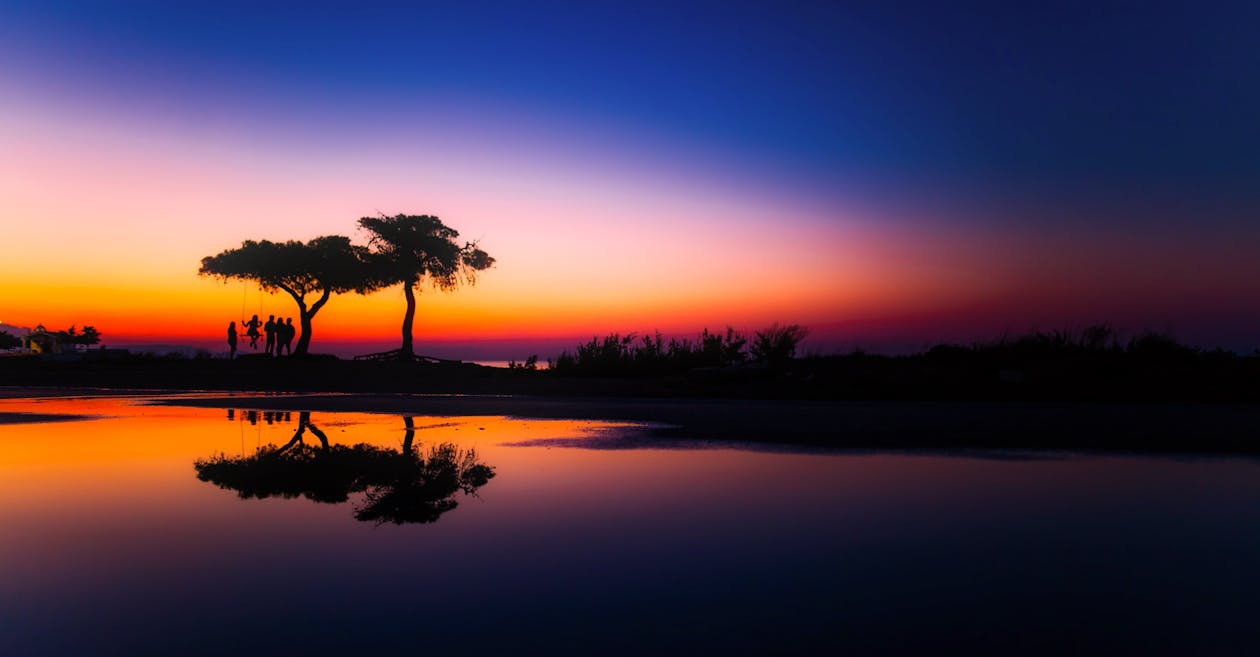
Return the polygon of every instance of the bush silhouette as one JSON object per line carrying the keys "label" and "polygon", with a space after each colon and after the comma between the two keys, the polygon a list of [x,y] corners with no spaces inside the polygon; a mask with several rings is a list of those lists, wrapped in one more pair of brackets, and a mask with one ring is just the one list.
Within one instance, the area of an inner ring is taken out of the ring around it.
{"label": "bush silhouette", "polygon": [[[748,360],[745,350],[748,339],[730,326],[723,332],[712,332],[705,328],[697,339],[675,338],[666,339],[658,332],[646,335],[612,333],[578,345],[573,352],[565,351],[555,361],[554,369],[560,373],[588,375],[627,375],[636,376],[670,374],[700,368],[718,368],[741,364]],[[803,337],[804,328],[794,327]]]}
{"label": "bush silhouette", "polygon": [[780,326],[776,323],[764,331],[757,332],[749,350],[750,356],[755,360],[765,362],[774,367],[778,367],[795,356],[796,349],[800,342],[808,335],[808,331],[799,325]]}

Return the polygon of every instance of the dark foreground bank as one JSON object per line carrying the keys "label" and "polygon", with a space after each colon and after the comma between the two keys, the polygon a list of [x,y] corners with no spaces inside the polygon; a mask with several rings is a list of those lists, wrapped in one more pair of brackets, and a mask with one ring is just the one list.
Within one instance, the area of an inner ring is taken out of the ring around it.
{"label": "dark foreground bank", "polygon": [[772,367],[756,364],[663,371],[632,366],[571,368],[558,371],[495,368],[457,362],[350,361],[327,356],[271,358],[252,356],[236,359],[146,357],[122,354],[108,359],[89,355],[72,360],[54,360],[33,356],[0,357],[0,385],[61,387],[72,386],[174,390],[265,391],[453,394],[803,400],[1073,402],[1179,402],[1260,403],[1260,357],[1201,351],[1175,345],[1162,349],[1131,350],[1054,347],[1024,348],[1018,345],[974,348],[937,347],[923,354],[896,356],[855,354],[797,359]]}

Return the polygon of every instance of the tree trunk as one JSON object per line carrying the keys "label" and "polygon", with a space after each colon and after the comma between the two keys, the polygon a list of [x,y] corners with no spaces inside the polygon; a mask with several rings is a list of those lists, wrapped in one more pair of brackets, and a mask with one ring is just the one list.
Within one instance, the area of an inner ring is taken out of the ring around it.
{"label": "tree trunk", "polygon": [[293,349],[293,355],[305,355],[308,351],[309,345],[311,338],[311,316],[304,307],[300,309],[300,325],[301,329],[299,338],[297,344]]}
{"label": "tree trunk", "polygon": [[411,456],[413,448],[415,432],[414,418],[410,416],[404,416],[404,422],[406,429],[402,449],[403,456]]}
{"label": "tree trunk", "polygon": [[309,412],[303,412],[300,416],[299,425],[293,436],[289,442],[279,448],[269,453],[272,454],[279,454],[296,445],[302,442],[302,437],[305,433],[308,424]]}
{"label": "tree trunk", "polygon": [[326,288],[319,299],[308,309],[302,298],[293,295],[298,304],[301,333],[297,345],[293,348],[292,355],[307,355],[312,335],[312,319],[324,305],[330,297],[331,291]]}
{"label": "tree trunk", "polygon": [[402,345],[400,351],[400,358],[410,360],[414,358],[413,341],[412,332],[416,302],[412,282],[406,282],[403,286],[406,303],[406,310],[402,326]]}
{"label": "tree trunk", "polygon": [[324,450],[328,450],[330,447],[326,434],[315,425],[307,421],[306,427],[319,439]]}

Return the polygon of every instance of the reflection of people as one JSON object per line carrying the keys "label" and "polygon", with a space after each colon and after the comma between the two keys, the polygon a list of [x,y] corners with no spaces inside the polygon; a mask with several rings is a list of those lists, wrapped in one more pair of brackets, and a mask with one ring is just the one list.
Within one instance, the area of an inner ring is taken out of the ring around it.
{"label": "reflection of people", "polygon": [[238,339],[235,322],[231,321],[227,330],[227,341],[230,349],[229,358],[233,359],[236,352]]}
{"label": "reflection of people", "polygon": [[253,350],[257,348],[257,341],[260,336],[259,328],[263,325],[259,319],[257,313],[247,322],[242,319],[242,323],[247,329],[246,335],[250,338],[250,346]]}
{"label": "reflection of people", "polygon": [[276,352],[277,342],[276,335],[277,327],[274,315],[270,315],[268,320],[264,326],[265,340],[265,350],[268,355],[272,355]]}

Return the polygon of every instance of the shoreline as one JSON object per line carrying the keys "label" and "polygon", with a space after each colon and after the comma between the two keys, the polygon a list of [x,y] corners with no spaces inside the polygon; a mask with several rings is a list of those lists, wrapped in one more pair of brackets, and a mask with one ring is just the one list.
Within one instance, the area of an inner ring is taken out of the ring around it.
{"label": "shoreline", "polygon": [[232,396],[163,398],[151,402],[159,405],[266,410],[379,413],[421,416],[499,415],[520,418],[609,420],[648,424],[643,440],[784,445],[852,449],[936,449],[963,448],[1035,450],[1112,451],[1140,453],[1260,454],[1260,404],[1097,404],[1049,402],[859,402],[668,398],[664,399],[458,395],[360,394],[296,394],[271,396]]}
{"label": "shoreline", "polygon": [[1194,352],[1162,358],[1104,353],[1060,358],[1052,354],[1036,360],[1011,362],[988,354],[957,355],[947,349],[934,349],[930,354],[908,357],[886,357],[857,354],[797,359],[780,368],[697,368],[676,372],[575,372],[507,370],[466,363],[346,361],[328,357],[266,359],[252,356],[236,360],[153,358],[88,359],[62,362],[34,357],[0,358],[0,380],[13,387],[61,387],[177,391],[336,392],[370,394],[416,393],[440,394],[519,395],[562,398],[578,397],[929,402],[965,403],[980,402],[1020,403],[1029,402],[1130,404],[1135,403],[1260,403],[1260,357],[1222,357]]}
{"label": "shoreline", "polygon": [[96,419],[96,416],[75,414],[60,414],[13,412],[0,412],[0,426],[7,425],[30,424],[56,422],[69,422]]}
{"label": "shoreline", "polygon": [[[1087,402],[749,400],[724,398],[575,396],[435,393],[332,393],[168,390],[89,387],[0,387],[0,399],[90,397],[130,397],[152,405],[252,410],[351,412],[421,416],[504,416],[525,418],[621,421],[647,425],[635,446],[676,443],[794,446],[828,449],[961,449],[1239,455],[1260,455],[1260,404]],[[0,424],[87,419],[92,416],[15,413],[0,413]]]}

